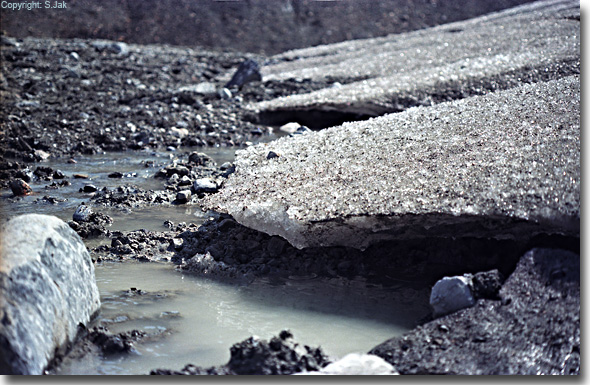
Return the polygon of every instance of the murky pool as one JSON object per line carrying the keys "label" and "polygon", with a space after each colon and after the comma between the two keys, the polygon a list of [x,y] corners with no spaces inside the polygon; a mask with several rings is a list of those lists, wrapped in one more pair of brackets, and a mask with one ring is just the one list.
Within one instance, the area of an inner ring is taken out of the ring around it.
{"label": "murky pool", "polygon": [[[71,220],[77,206],[84,202],[90,202],[91,195],[80,191],[86,184],[92,184],[101,190],[103,187],[114,188],[121,185],[134,185],[145,189],[162,190],[165,185],[164,180],[153,177],[158,170],[169,163],[179,153],[148,151],[130,151],[122,153],[110,153],[77,157],[75,164],[66,163],[66,159],[53,160],[32,165],[31,172],[40,165],[63,171],[71,185],[55,189],[47,188],[52,182],[34,180],[29,183],[35,194],[11,200],[12,194],[8,188],[0,192],[0,202],[6,215],[1,219],[6,220],[13,216],[29,213],[54,215],[65,221]],[[113,217],[113,223],[109,230],[129,231],[141,229],[161,231],[167,229],[163,226],[164,221],[201,223],[207,216],[198,206],[174,206],[148,207],[127,212],[121,210],[98,207],[94,209]],[[219,165],[234,160],[236,148],[218,147],[220,148],[198,148],[193,150],[208,153]],[[108,175],[114,172],[124,173],[125,178],[109,178]],[[42,198],[46,196],[58,198],[54,203],[50,203]],[[86,174],[88,179],[73,178],[73,174]],[[145,162],[153,162],[154,167],[146,167]],[[185,149],[181,152],[190,152],[192,149]]]}
{"label": "murky pool", "polygon": [[[426,303],[427,293],[408,288],[385,288],[367,285],[364,281],[338,281],[322,279],[302,279],[273,282],[258,281],[248,286],[231,285],[176,271],[173,266],[167,264],[134,262],[130,263],[104,263],[96,266],[96,276],[101,295],[102,307],[98,323],[106,326],[114,333],[135,329],[160,336],[152,341],[136,344],[136,353],[108,356],[92,355],[79,360],[67,361],[56,374],[147,374],[154,368],[180,369],[189,363],[205,367],[224,364],[229,360],[229,350],[232,345],[254,335],[267,339],[286,329],[290,329],[299,343],[322,347],[327,354],[333,357],[340,357],[351,352],[366,352],[376,345],[413,327],[416,321],[429,313]],[[129,295],[130,288],[145,291],[144,295]]]}
{"label": "murky pool", "polygon": [[[205,367],[226,364],[231,346],[253,335],[268,339],[285,329],[290,329],[298,343],[322,347],[327,354],[336,358],[352,352],[366,352],[376,345],[413,327],[417,321],[429,313],[427,292],[406,287],[387,288],[369,285],[365,282],[302,278],[277,281],[257,281],[247,286],[227,284],[177,271],[172,264],[127,262],[123,263],[105,263],[96,265],[96,276],[103,306],[97,324],[106,326],[112,334],[135,329],[154,334],[154,338],[135,344],[136,351],[131,354],[104,356],[96,352],[80,358],[67,358],[56,374],[147,374],[155,368],[180,369],[190,363]],[[131,184],[147,189],[163,189],[164,181],[153,177],[160,167],[169,163],[176,153],[139,151],[78,157],[75,164],[53,161],[32,165],[31,171],[42,165],[61,170],[72,184],[58,189],[46,189],[51,182],[31,182],[35,195],[13,199],[9,190],[0,191],[0,201],[5,211],[2,220],[21,214],[34,213],[54,215],[66,221],[71,219],[76,207],[91,197],[79,190],[89,182],[99,188]],[[110,230],[129,231],[142,229],[165,231],[164,221],[202,223],[208,216],[196,204],[135,209],[130,212],[98,207],[94,209],[112,217],[114,222]],[[218,164],[234,160],[235,149],[231,148],[196,149],[214,158]],[[116,171],[129,175],[121,179],[108,178],[109,174]],[[86,240],[87,246],[96,245],[109,239]],[[130,288],[144,291],[146,295],[129,295]],[[54,205],[42,199],[45,195],[57,198]],[[72,174],[87,174],[90,179],[74,179]],[[154,167],[145,167],[145,161],[153,162]]]}

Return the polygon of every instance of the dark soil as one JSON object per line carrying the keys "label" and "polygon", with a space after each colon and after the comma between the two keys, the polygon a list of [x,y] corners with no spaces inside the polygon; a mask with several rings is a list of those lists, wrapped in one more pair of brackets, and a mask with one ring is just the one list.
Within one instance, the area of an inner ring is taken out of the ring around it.
{"label": "dark soil", "polygon": [[515,375],[561,374],[578,375],[580,370],[580,265],[579,255],[554,249],[534,249],[521,259],[516,269],[501,288],[499,300],[480,299],[474,307],[468,308],[425,324],[401,337],[390,340],[372,349],[370,353],[378,355],[393,365],[402,374]]}
{"label": "dark soil", "polygon": [[202,368],[189,364],[179,371],[164,369],[153,370],[150,374],[155,375],[288,375],[304,371],[317,371],[329,364],[329,359],[323,352],[321,348],[312,348],[306,345],[301,346],[293,340],[293,336],[289,331],[285,330],[280,332],[278,336],[272,338],[268,341],[252,337],[234,345],[230,349],[231,356],[229,362],[225,365],[208,368]]}

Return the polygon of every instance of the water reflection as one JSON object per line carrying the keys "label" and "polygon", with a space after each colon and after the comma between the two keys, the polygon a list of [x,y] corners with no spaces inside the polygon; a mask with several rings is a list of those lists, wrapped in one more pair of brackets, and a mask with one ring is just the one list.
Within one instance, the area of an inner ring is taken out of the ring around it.
{"label": "water reflection", "polygon": [[[137,354],[102,358],[95,369],[98,374],[147,374],[153,368],[179,369],[189,362],[201,366],[211,366],[225,363],[229,358],[229,349],[233,344],[253,335],[269,338],[286,328],[290,329],[298,342],[312,346],[321,346],[327,354],[338,357],[350,352],[366,352],[376,345],[413,327],[417,321],[428,313],[426,292],[415,291],[412,304],[402,304],[405,294],[398,289],[394,290],[368,285],[362,281],[340,281],[315,278],[307,280],[287,280],[279,285],[262,280],[247,286],[224,284],[176,271],[170,265],[151,263],[105,263],[96,267],[96,275],[103,303],[100,321],[114,333],[137,329],[160,336],[151,341],[136,345]],[[87,360],[83,362],[70,362],[60,369],[60,374],[75,374],[88,364]],[[146,292],[141,295],[133,294],[130,287]]]}

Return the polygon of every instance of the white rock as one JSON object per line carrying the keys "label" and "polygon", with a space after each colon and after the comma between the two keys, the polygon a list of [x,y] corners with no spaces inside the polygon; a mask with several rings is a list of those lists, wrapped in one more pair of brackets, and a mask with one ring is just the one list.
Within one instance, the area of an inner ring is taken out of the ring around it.
{"label": "white rock", "polygon": [[473,306],[475,302],[471,288],[471,276],[456,276],[452,277],[444,277],[435,284],[431,292],[430,301],[435,317],[442,316],[466,308]]}
{"label": "white rock", "polygon": [[200,178],[195,181],[193,185],[193,189],[194,189],[196,193],[203,192],[216,192],[218,189],[217,184],[209,178]]}
{"label": "white rock", "polygon": [[227,99],[225,100],[231,99],[232,95],[231,91],[230,90],[226,88],[223,88],[219,90],[219,96],[223,99]]}
{"label": "white rock", "polygon": [[180,87],[177,92],[193,92],[198,94],[207,95],[212,95],[216,93],[217,91],[215,84],[208,82],[202,82],[197,84]]}
{"label": "white rock", "polygon": [[395,375],[399,374],[392,365],[376,355],[366,354],[351,353],[339,360],[330,364],[318,371],[297,373],[299,375]]}
{"label": "white rock", "polygon": [[189,135],[189,130],[185,128],[181,128],[171,127],[170,130],[171,134],[181,139]]}
{"label": "white rock", "polygon": [[299,127],[301,127],[302,126],[298,123],[294,122],[290,122],[290,123],[285,124],[278,129],[281,131],[290,134],[296,132]]}
{"label": "white rock", "polygon": [[0,374],[42,374],[56,352],[65,353],[69,344],[76,339],[80,324],[87,325],[100,309],[99,292],[96,283],[93,263],[83,241],[66,223],[54,216],[30,214],[16,217],[5,223],[1,230],[0,269],[0,339]]}

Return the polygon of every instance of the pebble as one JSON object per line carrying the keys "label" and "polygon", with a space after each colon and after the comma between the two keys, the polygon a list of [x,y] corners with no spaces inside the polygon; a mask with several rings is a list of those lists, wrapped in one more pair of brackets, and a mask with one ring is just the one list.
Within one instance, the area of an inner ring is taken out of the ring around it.
{"label": "pebble", "polygon": [[83,204],[77,207],[75,212],[73,215],[73,220],[77,222],[85,222],[89,220],[91,215],[94,212],[89,207]]}
{"label": "pebble", "polygon": [[193,190],[197,193],[210,193],[217,192],[218,188],[215,182],[214,182],[209,178],[201,178],[196,180],[193,184]]}
{"label": "pebble", "polygon": [[171,241],[171,245],[173,246],[175,250],[179,250],[183,248],[184,240],[181,238],[173,238]]}
{"label": "pebble", "polygon": [[272,151],[270,151],[267,155],[267,157],[265,158],[269,159],[278,158],[279,156],[278,154]]}
{"label": "pebble", "polygon": [[178,182],[178,185],[181,186],[190,186],[192,183],[192,181],[188,176],[184,175],[186,176],[182,176]]}
{"label": "pebble", "polygon": [[113,172],[108,175],[109,178],[123,178],[124,174],[120,172]]}
{"label": "pebble", "polygon": [[288,135],[291,137],[295,136],[296,135],[300,135],[306,132],[312,131],[307,127],[305,126],[300,126],[296,131]]}
{"label": "pebble", "polygon": [[283,125],[279,128],[279,130],[286,133],[291,134],[297,131],[299,127],[301,127],[302,126],[298,123],[294,122],[290,122]]}
{"label": "pebble", "polygon": [[60,170],[55,170],[53,174],[53,178],[56,179],[63,179],[67,176]]}
{"label": "pebble", "polygon": [[176,196],[176,201],[177,199],[178,203],[186,203],[190,200],[191,196],[191,191],[189,190],[181,190],[183,191],[179,191]]}
{"label": "pebble", "polygon": [[23,180],[19,178],[12,180],[9,185],[15,197],[16,196],[26,196],[32,194],[33,192],[32,188]]}
{"label": "pebble", "polygon": [[470,286],[471,286],[472,276],[454,276],[452,277],[444,277],[435,284],[431,292],[430,301],[435,317],[443,316],[465,308],[473,306],[475,302]]}
{"label": "pebble", "polygon": [[41,160],[45,160],[49,158],[50,156],[50,154],[42,150],[36,150],[34,151],[34,155],[37,159]]}
{"label": "pebble", "polygon": [[87,179],[90,177],[86,174],[81,174],[75,173],[77,174],[73,174],[73,177],[77,179]]}
{"label": "pebble", "polygon": [[230,90],[226,88],[222,88],[219,92],[219,95],[222,99],[227,100],[231,99],[232,98],[232,94]]}
{"label": "pebble", "polygon": [[87,193],[95,192],[99,189],[94,185],[90,184],[89,185],[85,185],[82,190]]}

